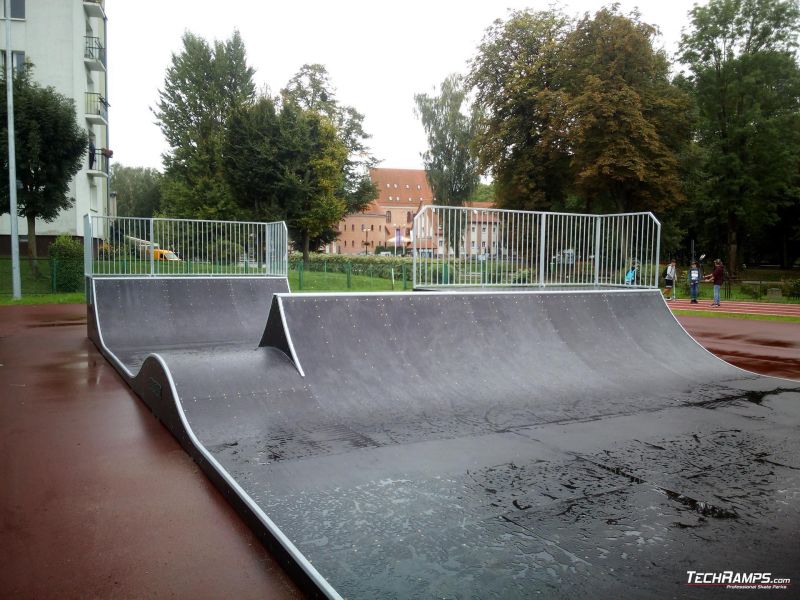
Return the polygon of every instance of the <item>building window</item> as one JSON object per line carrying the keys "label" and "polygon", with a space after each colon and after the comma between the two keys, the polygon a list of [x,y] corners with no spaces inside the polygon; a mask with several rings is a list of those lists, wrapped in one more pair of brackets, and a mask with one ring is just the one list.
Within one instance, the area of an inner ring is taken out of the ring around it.
{"label": "building window", "polygon": [[[12,19],[25,19],[25,0],[10,0],[10,13]],[[5,18],[5,1],[0,4],[0,12]]]}
{"label": "building window", "polygon": [[484,223],[482,226],[482,233],[486,233],[487,231],[487,227]]}
{"label": "building window", "polygon": [[409,184],[407,184],[406,183],[405,188],[408,189],[410,188]]}
{"label": "building window", "polygon": [[354,231],[354,224],[351,224],[351,231]]}
{"label": "building window", "polygon": [[386,211],[386,223],[390,223],[391,221],[391,211]]}
{"label": "building window", "polygon": [[370,231],[374,231],[374,224],[372,225],[370,225]]}
{"label": "building window", "polygon": [[387,183],[386,186],[386,188],[390,188],[391,186],[391,184]]}
{"label": "building window", "polygon": [[413,215],[411,211],[408,211],[406,216],[407,218],[407,223],[411,223],[413,220]]}
{"label": "building window", "polygon": [[419,184],[417,184],[416,188],[418,189],[416,190],[421,190],[421,185]]}
{"label": "building window", "polygon": [[[25,51],[12,51],[12,65],[16,73],[20,73],[23,71],[25,62]],[[2,57],[0,60],[0,65],[2,65],[2,69],[3,75],[5,74],[6,64],[6,52],[3,50],[0,54]]]}
{"label": "building window", "polygon": [[398,184],[396,182],[394,185],[395,190],[396,189],[398,188]]}

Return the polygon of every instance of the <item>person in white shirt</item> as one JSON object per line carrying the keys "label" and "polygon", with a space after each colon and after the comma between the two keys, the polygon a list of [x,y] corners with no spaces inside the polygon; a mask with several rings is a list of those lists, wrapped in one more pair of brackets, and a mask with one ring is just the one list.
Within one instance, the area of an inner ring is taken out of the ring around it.
{"label": "person in white shirt", "polygon": [[665,287],[664,294],[667,300],[674,300],[674,283],[677,277],[676,261],[673,259],[667,267],[665,273]]}

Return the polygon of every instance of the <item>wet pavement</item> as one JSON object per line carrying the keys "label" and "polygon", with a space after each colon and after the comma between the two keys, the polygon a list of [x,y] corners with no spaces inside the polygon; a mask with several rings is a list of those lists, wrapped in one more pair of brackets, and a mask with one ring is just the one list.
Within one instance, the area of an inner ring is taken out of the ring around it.
{"label": "wet pavement", "polygon": [[0,493],[0,598],[300,598],[300,593],[243,522],[163,426],[148,411],[86,337],[86,308],[82,305],[0,307]]}

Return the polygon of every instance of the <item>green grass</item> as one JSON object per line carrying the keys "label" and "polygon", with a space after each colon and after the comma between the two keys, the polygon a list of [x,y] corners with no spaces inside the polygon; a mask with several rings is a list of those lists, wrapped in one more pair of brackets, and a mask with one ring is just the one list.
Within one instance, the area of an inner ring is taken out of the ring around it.
{"label": "green grass", "polygon": [[702,311],[679,309],[675,309],[672,311],[675,315],[682,316],[695,316],[702,317],[725,318],[748,320],[769,321],[773,321],[795,323],[800,323],[800,317],[780,315],[768,315],[740,313],[725,313],[723,308],[721,312],[713,311]]}
{"label": "green grass", "polygon": [[[303,272],[303,286],[300,286],[300,274],[294,270],[289,272],[289,284],[291,292],[305,292],[309,291],[330,292],[350,291],[357,292],[384,291],[403,291],[403,285],[400,279],[396,277],[393,289],[391,279],[387,279],[358,275],[351,275],[351,287],[347,287],[347,275],[343,273],[330,273],[307,271]],[[411,290],[411,282],[407,280],[406,285],[407,290]]]}
{"label": "green grass", "polygon": [[24,295],[20,300],[14,300],[11,295],[0,295],[0,306],[9,305],[27,305],[50,304],[68,304],[85,303],[85,295],[81,292],[76,292],[72,293],[52,294],[38,294]]}

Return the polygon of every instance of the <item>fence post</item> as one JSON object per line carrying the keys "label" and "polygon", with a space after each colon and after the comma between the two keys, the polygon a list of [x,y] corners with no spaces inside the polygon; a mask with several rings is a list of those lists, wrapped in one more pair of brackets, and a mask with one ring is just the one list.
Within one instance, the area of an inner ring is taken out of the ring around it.
{"label": "fence post", "polygon": [[540,221],[539,242],[540,242],[539,257],[540,257],[539,264],[538,283],[542,288],[545,284],[545,271],[547,263],[547,260],[545,256],[546,246],[546,223],[547,215],[542,212]]}
{"label": "fence post", "polygon": [[347,284],[347,289],[351,289],[352,285],[352,264],[349,260],[346,264]]}
{"label": "fence post", "polygon": [[600,250],[601,238],[601,223],[602,225],[601,217],[597,216],[595,219],[595,233],[594,256],[594,285],[599,287],[599,285]]}
{"label": "fence post", "polygon": [[149,221],[150,248],[150,275],[152,278],[155,274],[154,272],[155,270],[154,251],[155,247],[154,238],[154,220],[151,218]]}
{"label": "fence post", "polygon": [[53,294],[57,293],[56,277],[57,263],[57,259],[55,258],[50,259],[51,267],[51,290]]}
{"label": "fence post", "polygon": [[402,275],[403,287],[402,289],[405,290],[407,289],[406,280],[406,266],[405,262],[402,266],[401,271]]}
{"label": "fence post", "polygon": [[302,260],[297,263],[298,274],[299,286],[299,290],[303,290],[303,284],[304,264]]}

